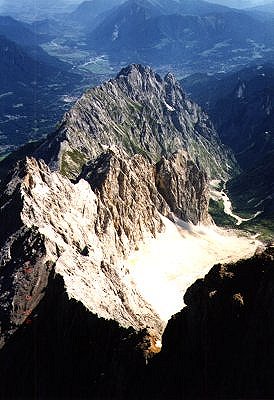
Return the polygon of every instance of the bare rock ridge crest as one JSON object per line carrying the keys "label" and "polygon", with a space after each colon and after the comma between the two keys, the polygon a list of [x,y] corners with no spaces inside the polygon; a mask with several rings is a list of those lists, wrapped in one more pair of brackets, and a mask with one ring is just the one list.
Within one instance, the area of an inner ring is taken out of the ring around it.
{"label": "bare rock ridge crest", "polygon": [[208,177],[226,178],[234,162],[228,151],[221,145],[216,132],[207,117],[198,106],[187,99],[171,74],[162,79],[149,68],[136,65],[131,65],[120,72],[116,78],[99,87],[89,90],[64,117],[57,132],[49,136],[30,158],[20,161],[1,184],[0,211],[0,223],[7,228],[1,232],[0,240],[1,248],[0,305],[1,321],[0,336],[2,345],[26,321],[43,297],[51,271],[62,277],[68,296],[82,303],[90,312],[103,318],[116,321],[123,327],[133,327],[136,331],[146,328],[157,341],[164,328],[164,323],[138,291],[128,269],[124,265],[124,259],[146,238],[156,237],[164,228],[162,215],[172,220],[174,217],[195,223],[209,223],[208,206]]}

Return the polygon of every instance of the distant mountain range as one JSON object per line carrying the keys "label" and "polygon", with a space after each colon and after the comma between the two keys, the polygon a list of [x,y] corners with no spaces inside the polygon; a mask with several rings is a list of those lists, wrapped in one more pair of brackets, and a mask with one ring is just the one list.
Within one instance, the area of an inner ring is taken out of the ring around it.
{"label": "distant mountain range", "polygon": [[259,7],[263,7],[268,4],[267,1],[261,0],[262,1],[258,1],[254,0],[255,1],[249,0],[209,0],[210,2],[235,8],[239,9],[243,9]]}
{"label": "distant mountain range", "polygon": [[230,9],[222,6],[201,1],[169,2],[163,0],[156,2],[145,0],[129,0],[111,12],[98,27],[91,31],[87,38],[88,48],[98,52],[108,54],[113,60],[134,61],[142,61],[156,65],[163,64],[182,64],[186,70],[211,70],[215,71],[221,68],[228,69],[236,65],[242,65],[251,60],[258,57],[273,57],[274,28],[272,23],[264,23],[243,12]]}
{"label": "distant mountain range", "polygon": [[45,40],[44,36],[38,33],[35,25],[31,25],[17,20],[11,17],[7,16],[0,16],[0,34],[6,37],[10,40],[14,42],[24,49],[25,54],[26,53],[38,62],[44,62],[54,67],[64,70],[69,70],[71,67],[67,64],[54,57],[52,57],[41,48],[40,45]]}
{"label": "distant mountain range", "polygon": [[205,108],[210,115],[220,132],[223,141],[233,149],[239,161],[243,168],[247,167],[250,163],[250,159],[255,160],[263,158],[265,154],[265,148],[269,149],[270,144],[274,148],[274,138],[269,134],[273,131],[274,121],[274,65],[269,64],[249,67],[232,74],[212,76],[198,74],[188,77],[182,81],[183,87],[189,92],[191,97]]}
{"label": "distant mountain range", "polygon": [[243,9],[247,8],[251,6],[251,2],[248,0],[212,0],[212,3],[214,3],[229,7],[232,7],[238,9]]}
{"label": "distant mountain range", "polygon": [[2,0],[0,7],[0,14],[6,14],[25,19],[26,20],[31,20],[39,18],[57,14],[67,12],[71,10],[76,6],[74,5],[81,1],[73,0],[15,0],[17,1]]}
{"label": "distant mountain range", "polygon": [[[62,38],[64,45],[84,49],[97,55],[106,55],[111,63],[126,64],[134,62],[144,63],[169,70],[169,66],[185,75],[198,71],[208,72],[229,71],[245,65],[255,59],[261,58],[268,61],[274,60],[274,25],[269,13],[259,11],[251,9],[245,11],[233,9],[226,6],[201,0],[127,0],[90,0],[80,3],[72,12],[64,14],[56,13],[53,18],[33,21],[31,25],[23,24],[19,27],[14,26],[15,21],[9,20],[10,38],[21,45],[33,46],[33,40],[38,44],[44,41],[49,42],[56,38]],[[31,55],[49,63],[44,52],[36,47]],[[19,36],[16,32],[22,32]]]}
{"label": "distant mountain range", "polygon": [[69,92],[81,78],[62,69],[58,68],[59,63],[57,62],[57,66],[32,58],[22,47],[3,36],[0,36],[0,146],[0,154],[10,150],[15,145],[20,145],[36,138],[40,138],[43,133],[47,133],[54,125],[63,113],[65,104],[60,98]]}
{"label": "distant mountain range", "polygon": [[272,0],[272,2],[265,4],[254,7],[253,7],[249,10],[254,11],[265,13],[269,13],[273,14],[274,12],[274,3]]}
{"label": "distant mountain range", "polygon": [[105,17],[107,12],[111,10],[111,9],[120,5],[125,1],[123,0],[88,0],[90,1],[85,1],[79,4],[77,8],[67,16],[67,22],[73,22],[77,24],[82,27],[90,30],[101,22]]}
{"label": "distant mountain range", "polygon": [[17,20],[9,16],[0,16],[0,34],[7,36],[11,40],[23,46],[38,46],[41,42],[41,37],[33,32],[28,24]]}

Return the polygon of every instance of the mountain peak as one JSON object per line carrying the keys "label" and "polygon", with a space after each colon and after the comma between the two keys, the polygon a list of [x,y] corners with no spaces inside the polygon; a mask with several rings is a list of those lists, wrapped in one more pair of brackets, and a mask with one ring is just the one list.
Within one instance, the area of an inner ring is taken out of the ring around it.
{"label": "mountain peak", "polygon": [[151,68],[151,67],[140,64],[137,64],[133,63],[121,69],[116,78],[117,79],[121,77],[133,77],[137,75],[146,76],[156,77],[158,81],[159,80],[162,81],[162,80],[158,74],[154,73],[154,72]]}
{"label": "mountain peak", "polygon": [[150,92],[154,92],[159,90],[159,84],[163,84],[162,78],[152,70],[149,66],[145,66],[140,64],[131,64],[126,67],[122,69],[116,78],[116,82],[123,87],[123,90],[127,90],[130,93]]}
{"label": "mountain peak", "polygon": [[171,82],[175,84],[176,83],[176,79],[174,75],[173,74],[169,72],[169,74],[168,72],[165,76],[164,81],[168,83]]}
{"label": "mountain peak", "polygon": [[226,176],[227,172],[225,166],[231,163],[230,157],[220,143],[216,132],[210,122],[207,115],[202,112],[198,105],[186,99],[185,95],[175,78],[170,74],[163,79],[149,67],[137,64],[131,64],[121,70],[117,77],[105,83],[86,92],[65,116],[58,131],[47,139],[43,145],[36,151],[36,156],[44,158],[48,162],[52,169],[57,169],[69,178],[77,179],[86,163],[96,158],[110,146],[117,145],[130,155],[141,154],[147,159],[155,163],[163,156],[168,158],[175,152],[182,149],[186,149],[195,163],[199,162],[210,176]]}

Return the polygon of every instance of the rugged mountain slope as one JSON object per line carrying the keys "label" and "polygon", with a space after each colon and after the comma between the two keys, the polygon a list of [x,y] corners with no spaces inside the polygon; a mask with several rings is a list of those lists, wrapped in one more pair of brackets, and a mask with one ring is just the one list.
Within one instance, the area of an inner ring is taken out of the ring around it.
{"label": "rugged mountain slope", "polygon": [[[273,348],[273,282],[274,252],[272,247],[248,260],[226,265],[216,265],[204,279],[198,281],[190,287],[185,296],[186,307],[169,322],[163,338],[163,349],[159,356],[156,356],[149,367],[147,384],[150,388],[149,394],[157,399],[206,398],[272,398],[274,393],[273,376],[274,369]],[[141,398],[150,398],[148,394]]]}
{"label": "rugged mountain slope", "polygon": [[[161,328],[154,313],[135,289],[122,262],[138,244],[147,237],[153,237],[165,228],[160,214],[172,219],[176,217],[195,223],[209,221],[208,210],[208,178],[202,167],[210,173],[221,175],[227,173],[231,160],[223,154],[216,134],[206,117],[194,104],[186,100],[178,85],[170,75],[163,80],[148,68],[133,65],[120,72],[117,79],[86,93],[65,117],[59,131],[49,137],[33,154],[45,157],[51,168],[76,180],[78,184],[73,184],[56,172],[52,173],[44,163],[29,159],[20,162],[2,184],[1,211],[2,225],[7,227],[2,233],[2,281],[4,297],[2,310],[5,322],[2,332],[3,341],[24,321],[40,300],[52,265],[63,277],[69,295],[82,302],[91,311],[103,317],[117,320],[121,325],[139,328],[143,326],[154,328],[159,335]],[[33,242],[30,249],[34,257],[30,259],[27,242]],[[25,261],[17,259],[24,250]],[[139,317],[143,301],[145,312]],[[24,285],[16,285],[21,280],[27,281]],[[33,283],[38,282],[33,294]],[[9,291],[11,279],[13,290]],[[222,161],[227,163],[223,169]],[[105,297],[104,290],[110,295]],[[152,318],[153,322],[146,324]]]}
{"label": "rugged mountain slope", "polygon": [[[139,185],[143,181],[143,188],[132,209],[128,203],[132,201],[130,196],[117,196],[117,190],[122,191],[122,187],[119,167],[115,164],[106,172],[105,181],[97,197],[83,179],[76,185],[71,184],[68,180],[57,174],[52,174],[44,164],[31,159],[19,164],[4,186],[4,191],[1,197],[1,214],[2,226],[6,226],[6,230],[1,233],[1,259],[3,271],[1,278],[2,295],[1,312],[1,337],[3,341],[22,323],[37,305],[41,298],[52,266],[54,265],[55,271],[63,277],[68,295],[82,302],[91,312],[107,319],[114,319],[124,327],[132,326],[137,329],[143,326],[154,328],[158,336],[161,331],[161,322],[137,292],[122,263],[123,256],[127,255],[132,247],[147,234],[155,235],[163,226],[156,207],[149,196],[158,198],[156,188],[146,189],[147,185],[152,184],[151,173],[148,163],[144,161],[143,170],[139,169],[141,160],[136,159],[137,176],[133,168],[129,168],[132,185]],[[168,206],[161,200],[158,208],[164,213],[168,212]],[[123,206],[122,217],[116,212]],[[130,186],[124,183],[125,190],[130,191]],[[110,178],[112,187],[107,182]],[[150,212],[148,206],[150,200]]]}
{"label": "rugged mountain slope", "polygon": [[65,116],[57,133],[51,135],[34,155],[44,158],[53,169],[58,169],[65,175],[71,178],[77,178],[81,172],[83,165],[89,160],[99,155],[106,146],[118,145],[131,155],[137,153],[143,154],[147,158],[156,163],[163,156],[169,157],[172,153],[183,148],[187,151],[193,161],[204,168],[210,176],[227,176],[233,163],[229,153],[221,144],[217,134],[208,118],[197,105],[186,99],[185,95],[172,75],[168,75],[163,79],[149,68],[138,65],[131,65],[120,72],[116,78],[100,86],[86,92],[83,96]]}
{"label": "rugged mountain slope", "polygon": [[[61,70],[47,63],[39,61],[39,60],[32,58],[24,48],[12,41],[11,41],[4,36],[0,36],[1,40],[0,42],[1,48],[1,67],[0,84],[2,90],[13,90],[21,81],[21,86],[40,85],[53,79],[57,75],[61,73]],[[73,74],[64,74],[64,85],[69,77],[73,78]]]}
{"label": "rugged mountain slope", "polygon": [[261,160],[252,165],[244,171],[236,178],[231,180],[227,186],[233,200],[234,207],[241,213],[256,213],[257,217],[253,220],[246,222],[241,227],[255,233],[261,232],[266,239],[271,241],[273,237],[274,231],[273,221],[274,215],[274,173],[273,162],[274,150],[269,149]]}
{"label": "rugged mountain slope", "polygon": [[18,44],[24,46],[36,46],[40,43],[39,36],[33,32],[27,24],[17,20],[9,16],[0,16],[0,34],[5,36]]}
{"label": "rugged mountain slope", "polygon": [[70,65],[69,65],[50,55],[43,50],[39,45],[45,40],[44,35],[39,34],[37,29],[31,25],[20,21],[13,18],[9,16],[0,16],[0,35],[4,36],[11,41],[22,47],[25,53],[39,62],[43,62],[53,67],[58,68],[64,70],[70,70]]}

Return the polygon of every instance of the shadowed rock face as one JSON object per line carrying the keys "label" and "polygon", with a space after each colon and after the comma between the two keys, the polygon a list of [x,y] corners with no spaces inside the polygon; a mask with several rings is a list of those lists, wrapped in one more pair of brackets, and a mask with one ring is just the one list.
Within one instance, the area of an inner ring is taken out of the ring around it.
{"label": "shadowed rock face", "polygon": [[0,377],[1,391],[1,398],[6,399],[78,399],[125,399],[129,384],[137,389],[139,382],[138,377],[145,363],[143,352],[146,347],[145,332],[136,333],[133,329],[122,329],[116,322],[98,318],[87,310],[81,303],[68,298],[62,277],[52,273],[43,299],[34,312],[0,352],[1,373]]}
{"label": "shadowed rock face", "polygon": [[185,221],[191,221],[195,224],[202,222],[206,223],[210,222],[210,218],[208,214],[208,200],[209,196],[208,187],[207,176],[204,171],[191,161],[186,152],[182,151],[176,153],[168,160],[164,158],[156,164],[156,185],[159,191],[177,217]]}
{"label": "shadowed rock face", "polygon": [[204,279],[199,280],[189,288],[185,296],[186,308],[176,315],[169,322],[163,337],[163,349],[160,355],[156,356],[149,367],[146,392],[156,399],[207,398],[273,398],[274,392],[273,376],[274,370],[274,358],[273,354],[274,338],[273,312],[274,306],[274,251],[272,247],[248,260],[240,261],[235,264],[215,266]]}

